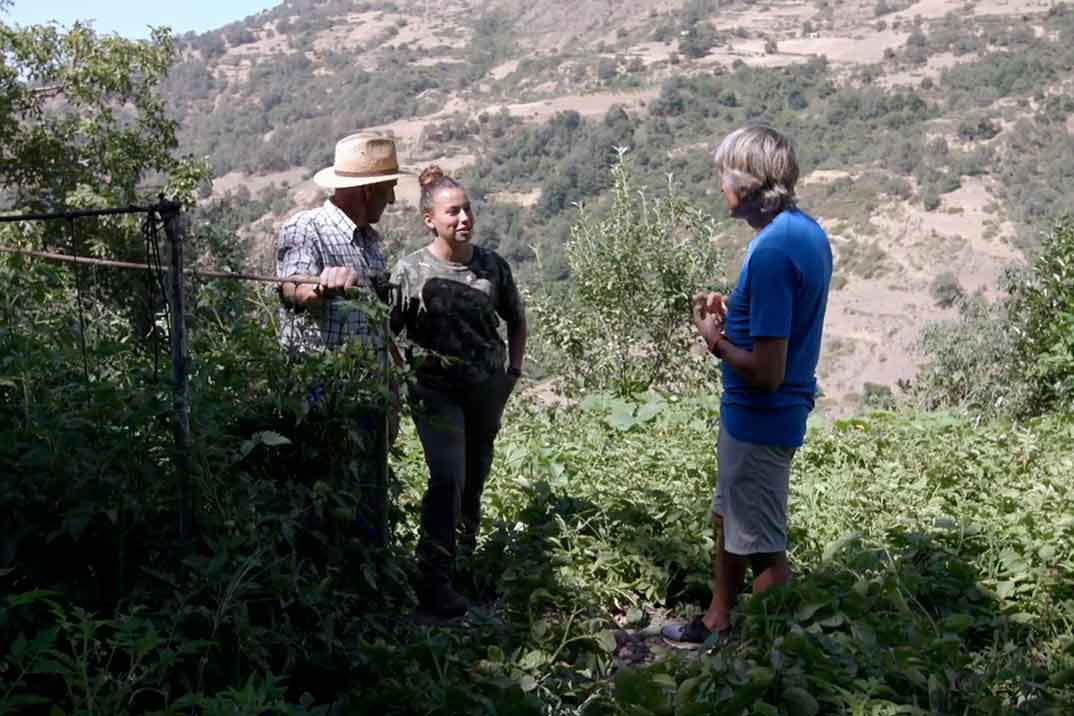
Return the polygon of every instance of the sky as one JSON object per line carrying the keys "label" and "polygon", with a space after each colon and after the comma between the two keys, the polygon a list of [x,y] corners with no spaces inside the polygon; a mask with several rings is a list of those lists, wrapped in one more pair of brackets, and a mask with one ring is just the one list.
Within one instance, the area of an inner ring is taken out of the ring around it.
{"label": "sky", "polygon": [[148,37],[148,26],[168,25],[176,36],[192,30],[202,32],[217,28],[279,4],[280,0],[189,0],[173,3],[160,3],[149,0],[25,0],[16,0],[6,11],[0,10],[0,21],[19,25],[42,24],[54,20],[67,28],[76,20],[93,20],[93,29],[102,34],[114,33],[133,39],[144,39]]}

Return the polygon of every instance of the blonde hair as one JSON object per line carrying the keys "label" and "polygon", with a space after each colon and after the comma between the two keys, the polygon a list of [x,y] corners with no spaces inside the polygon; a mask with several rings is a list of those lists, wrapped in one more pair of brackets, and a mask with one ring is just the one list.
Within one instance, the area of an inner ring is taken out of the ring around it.
{"label": "blonde hair", "polygon": [[753,125],[734,130],[722,140],[714,155],[715,164],[733,190],[743,197],[759,193],[757,197],[762,212],[773,214],[795,206],[795,186],[799,176],[799,167],[794,149],[789,139],[770,127],[762,125]]}

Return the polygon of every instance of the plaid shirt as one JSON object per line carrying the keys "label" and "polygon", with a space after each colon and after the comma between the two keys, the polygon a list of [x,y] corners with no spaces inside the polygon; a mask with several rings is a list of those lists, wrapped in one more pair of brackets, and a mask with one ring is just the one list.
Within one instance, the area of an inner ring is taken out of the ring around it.
{"label": "plaid shirt", "polygon": [[[277,243],[277,275],[282,278],[295,275],[317,276],[327,267],[352,267],[368,283],[373,275],[386,272],[386,262],[379,246],[380,236],[371,226],[359,227],[329,199],[321,207],[297,213],[281,228]],[[366,345],[380,346],[384,340],[380,327],[371,327],[364,313],[331,300],[325,303],[319,315],[287,308],[281,309],[281,345],[291,350],[318,350],[339,346],[357,337]]]}

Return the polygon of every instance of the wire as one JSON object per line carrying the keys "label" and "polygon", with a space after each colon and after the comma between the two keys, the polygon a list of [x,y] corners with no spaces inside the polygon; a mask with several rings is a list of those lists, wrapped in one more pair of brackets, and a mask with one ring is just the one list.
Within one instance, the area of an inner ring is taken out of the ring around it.
{"label": "wire", "polygon": [[153,343],[154,381],[159,379],[161,346],[161,336],[157,325],[155,305],[157,296],[162,297],[167,335],[170,342],[172,331],[170,305],[164,280],[164,270],[160,254],[158,220],[155,212],[147,212],[142,226],[145,260],[147,268],[147,309],[149,313]]}
{"label": "wire", "polygon": [[[82,269],[76,266],[75,271],[75,278],[79,320],[79,335],[81,354],[86,381],[89,382],[90,378],[86,337],[86,325],[82,278]],[[77,258],[79,251],[79,241],[74,218],[67,218],[73,253]]]}

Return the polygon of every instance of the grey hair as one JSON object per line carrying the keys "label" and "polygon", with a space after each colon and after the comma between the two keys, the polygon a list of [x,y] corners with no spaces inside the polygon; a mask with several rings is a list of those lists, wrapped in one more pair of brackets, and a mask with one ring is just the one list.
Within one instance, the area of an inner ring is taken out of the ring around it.
{"label": "grey hair", "polygon": [[743,197],[759,192],[759,203],[762,212],[773,214],[796,205],[795,186],[799,177],[799,167],[795,151],[789,139],[770,127],[762,125],[751,125],[733,131],[722,140],[714,155],[715,164],[733,190]]}

